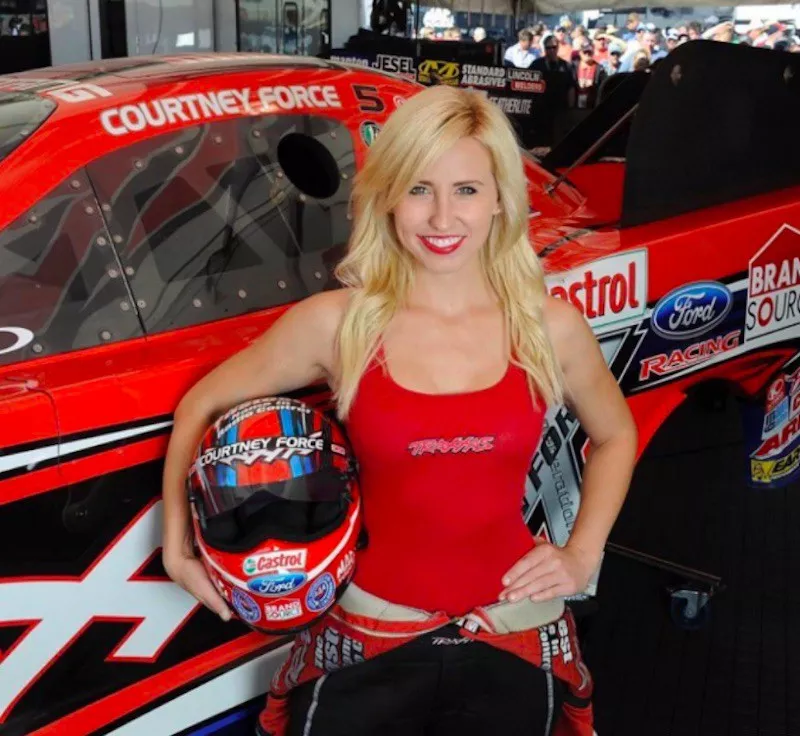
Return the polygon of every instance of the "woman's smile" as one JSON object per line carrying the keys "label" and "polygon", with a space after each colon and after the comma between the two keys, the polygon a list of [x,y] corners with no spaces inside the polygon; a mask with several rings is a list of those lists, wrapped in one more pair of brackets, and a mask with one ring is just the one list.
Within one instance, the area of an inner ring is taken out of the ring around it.
{"label": "woman's smile", "polygon": [[467,236],[463,235],[445,235],[441,236],[433,235],[418,235],[418,238],[424,247],[431,252],[440,255],[448,255],[456,251],[464,242]]}

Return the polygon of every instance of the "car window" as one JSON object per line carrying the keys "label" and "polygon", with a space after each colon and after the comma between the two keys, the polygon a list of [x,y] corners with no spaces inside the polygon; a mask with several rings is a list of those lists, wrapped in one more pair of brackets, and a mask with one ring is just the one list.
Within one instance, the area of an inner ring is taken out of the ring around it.
{"label": "car window", "polygon": [[42,98],[35,94],[23,92],[0,92],[0,161],[8,155],[37,129],[56,108],[56,104],[51,100]]}
{"label": "car window", "polygon": [[110,240],[86,175],[78,171],[0,232],[0,365],[102,344],[144,334],[128,296]]}
{"label": "car window", "polygon": [[349,130],[335,121],[313,116],[264,116],[205,124],[158,136],[122,149],[91,164],[88,171],[99,197],[147,332],[156,332],[209,321],[288,303],[335,285],[331,277],[332,268],[342,256],[349,232],[348,205],[355,158]]}

